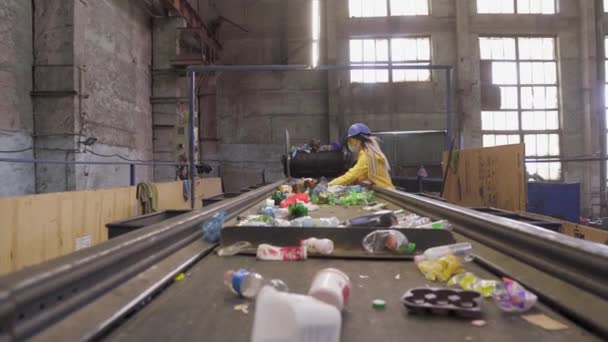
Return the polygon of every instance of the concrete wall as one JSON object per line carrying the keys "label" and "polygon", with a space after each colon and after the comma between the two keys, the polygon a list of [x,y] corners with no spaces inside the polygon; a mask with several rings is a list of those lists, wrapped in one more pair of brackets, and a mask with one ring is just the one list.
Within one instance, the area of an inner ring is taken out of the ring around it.
{"label": "concrete wall", "polygon": [[[270,181],[283,177],[280,156],[284,151],[284,140],[285,128],[289,129],[293,143],[300,144],[314,138],[325,142],[329,140],[327,78],[324,72],[265,72],[261,73],[222,73],[217,80],[217,115],[219,138],[219,164],[228,192],[266,180]],[[257,1],[229,0],[216,3],[221,14],[240,24],[251,32],[247,33],[227,24],[222,27],[220,38],[224,46],[221,57],[224,64],[310,64],[311,57],[310,36],[310,3],[306,1],[277,1],[269,0]],[[205,143],[201,148],[205,152]]]}
{"label": "concrete wall", "polygon": [[[12,151],[26,149],[33,145],[32,136],[33,127],[32,102],[29,93],[32,89],[32,9],[30,1],[8,0],[0,3],[0,157],[7,158],[32,158],[34,152],[30,150],[19,153],[2,153],[1,151]],[[35,182],[33,165],[0,163],[0,196],[14,196],[32,193],[35,187]]]}

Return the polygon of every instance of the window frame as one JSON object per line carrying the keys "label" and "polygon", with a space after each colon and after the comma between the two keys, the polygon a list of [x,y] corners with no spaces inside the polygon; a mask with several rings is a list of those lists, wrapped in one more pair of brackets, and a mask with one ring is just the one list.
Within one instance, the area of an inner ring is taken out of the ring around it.
{"label": "window frame", "polygon": [[[427,69],[393,69],[392,66],[397,65],[414,65],[418,64],[425,65],[432,65],[433,56],[432,51],[432,35],[408,36],[403,36],[379,36],[360,38],[349,38],[348,40],[349,60],[348,61],[349,65],[362,66],[370,65],[377,66],[386,66],[388,69],[376,69],[379,70],[388,70],[388,78],[387,82],[364,82],[352,81],[353,69],[349,73],[349,84],[391,84],[414,83],[425,83],[433,81],[433,72],[429,69],[427,70],[429,74],[428,79],[424,80],[412,80],[394,81],[394,72],[401,70],[408,71],[406,70],[418,71]],[[355,62],[351,61],[351,52],[350,47],[353,40],[358,40],[362,41],[367,40],[374,40],[375,42],[379,40],[386,40],[388,47],[388,60],[386,61],[365,62],[367,61]],[[393,62],[393,39],[412,39],[416,40],[421,39],[427,39],[429,48],[429,60],[410,60]]]}
{"label": "window frame", "polygon": [[398,17],[407,17],[426,16],[430,16],[432,12],[431,5],[431,0],[418,0],[421,1],[425,1],[427,5],[428,12],[425,14],[412,14],[404,15],[406,14],[393,15],[392,11],[391,0],[384,0],[386,3],[386,16],[383,15],[379,16],[352,16],[350,12],[350,2],[354,0],[348,0],[347,4],[349,9],[348,12],[348,18],[375,18]]}
{"label": "window frame", "polygon": [[[557,134],[559,141],[559,155],[535,156],[530,156],[526,155],[526,158],[537,160],[544,160],[560,158],[563,152],[563,129],[561,120],[562,114],[562,107],[560,101],[560,90],[561,85],[559,71],[558,44],[558,37],[550,35],[479,35],[478,42],[485,38],[503,38],[514,39],[515,43],[515,59],[483,59],[481,56],[481,44],[479,49],[480,57],[480,61],[499,62],[506,62],[515,63],[516,67],[516,84],[503,85],[495,84],[498,87],[512,87],[517,89],[517,108],[504,109],[484,111],[480,109],[480,121],[483,121],[483,112],[517,112],[518,122],[518,130],[487,130],[483,129],[483,122],[481,122],[481,136],[483,141],[485,136],[508,136],[517,135],[519,138],[519,143],[525,143],[525,136],[532,135],[546,134],[548,135]],[[557,95],[556,102],[556,108],[530,109],[526,109],[522,107],[522,88],[529,87],[555,87]],[[550,62],[555,63],[555,84],[540,83],[522,84],[521,77],[521,63],[526,63],[529,62]],[[525,39],[528,38],[549,38],[553,39],[553,59],[520,59],[520,39]],[[524,113],[529,112],[546,112],[557,111],[557,129],[533,130],[523,129],[523,121]],[[559,177],[555,179],[547,179],[547,181],[558,181],[563,180],[563,163],[560,162],[560,168]],[[535,162],[526,162],[526,165],[536,163]]]}
{"label": "window frame", "polygon": [[[512,14],[521,15],[543,15],[547,16],[552,15],[556,15],[560,13],[560,10],[559,5],[560,1],[558,0],[553,0],[554,6],[554,13],[520,13],[519,11],[518,4],[518,0],[511,0],[513,3],[513,12],[505,13],[489,13],[485,12],[481,13],[479,11],[479,0],[475,0],[476,10],[476,14],[483,15],[514,15]],[[608,0],[604,0],[604,2],[608,2]]]}

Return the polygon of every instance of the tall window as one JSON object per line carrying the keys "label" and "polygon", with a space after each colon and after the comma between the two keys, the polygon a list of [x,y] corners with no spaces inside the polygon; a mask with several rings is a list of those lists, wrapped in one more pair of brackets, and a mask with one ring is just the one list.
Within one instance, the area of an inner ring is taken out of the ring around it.
{"label": "tall window", "polygon": [[319,62],[320,46],[319,42],[320,38],[320,5],[319,0],[312,0],[312,20],[311,25],[312,35],[312,54],[311,58],[312,58],[311,64],[313,67],[317,66]]}
{"label": "tall window", "polygon": [[[402,65],[430,65],[431,61],[430,38],[425,37],[411,38],[373,39],[354,39],[350,40],[350,63],[353,65],[368,65],[379,66]],[[411,69],[407,70],[394,70],[390,74],[388,69],[377,69],[373,70],[351,70],[351,83],[376,83],[399,82],[421,82],[430,80],[430,70],[415,70]]]}
{"label": "tall window", "polygon": [[558,0],[477,0],[477,12],[481,14],[555,14],[557,11],[557,4]]}
{"label": "tall window", "polygon": [[376,17],[397,16],[429,15],[429,0],[349,0],[349,17]]}
{"label": "tall window", "polygon": [[[526,156],[541,159],[560,157],[560,134],[557,68],[555,38],[510,37],[502,38],[480,38],[481,59],[490,62],[492,84],[500,88],[500,109],[495,111],[482,111],[483,147],[525,142]],[[561,162],[527,163],[527,169],[530,174],[537,173],[545,179],[556,180],[561,178]]]}

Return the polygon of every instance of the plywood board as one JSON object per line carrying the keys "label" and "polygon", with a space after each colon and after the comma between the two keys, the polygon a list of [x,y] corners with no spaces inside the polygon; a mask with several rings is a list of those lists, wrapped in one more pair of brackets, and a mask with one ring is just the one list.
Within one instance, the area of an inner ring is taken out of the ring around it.
{"label": "plywood board", "polygon": [[[493,207],[513,211],[525,210],[527,197],[525,179],[524,150],[524,144],[518,144],[487,148],[453,151],[445,183],[443,196],[451,203],[467,206]],[[448,164],[448,152],[444,152],[443,159],[444,171]]]}
{"label": "plywood board", "polygon": [[[138,215],[137,210],[136,187],[125,187],[110,189],[44,194],[5,198],[0,198],[0,274],[7,273],[76,251],[77,244],[81,246],[98,244],[108,239],[105,224],[112,222],[127,219]],[[158,184],[159,196],[159,210],[176,209],[190,209],[190,201],[183,198],[183,185],[181,181]],[[197,180],[197,207],[201,207],[203,197],[210,197],[221,194],[221,178],[206,178]]]}
{"label": "plywood board", "polygon": [[608,245],[608,230],[600,229],[562,220],[555,218],[534,213],[522,212],[518,213],[524,217],[538,220],[561,223],[560,233],[585,240],[596,242],[602,244]]}

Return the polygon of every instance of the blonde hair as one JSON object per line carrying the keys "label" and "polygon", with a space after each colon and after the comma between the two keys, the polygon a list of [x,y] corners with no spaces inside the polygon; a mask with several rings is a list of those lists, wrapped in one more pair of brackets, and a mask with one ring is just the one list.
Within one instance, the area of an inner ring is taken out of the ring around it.
{"label": "blonde hair", "polygon": [[386,166],[386,176],[390,177],[389,173],[391,169],[390,164],[387,158],[380,148],[379,144],[380,140],[379,138],[371,136],[361,136],[362,146],[368,155],[370,170],[372,175],[377,176],[376,155],[379,155],[383,160]]}

